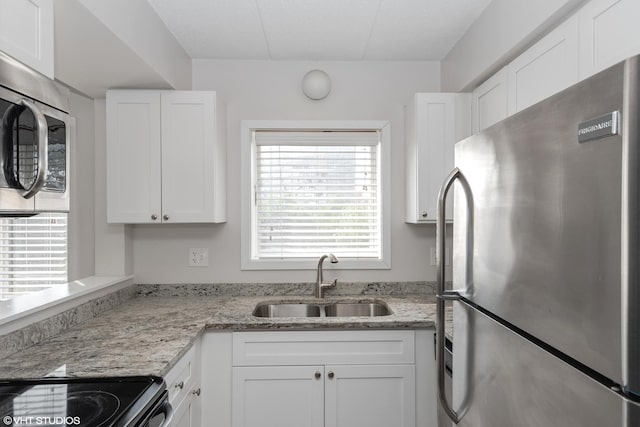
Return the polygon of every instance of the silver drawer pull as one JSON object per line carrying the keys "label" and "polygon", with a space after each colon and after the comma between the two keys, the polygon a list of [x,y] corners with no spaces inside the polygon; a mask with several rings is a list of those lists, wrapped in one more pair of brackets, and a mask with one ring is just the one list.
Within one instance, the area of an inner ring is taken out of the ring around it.
{"label": "silver drawer pull", "polygon": [[199,388],[197,389],[192,391],[192,393],[193,395],[200,396],[201,392],[201,389]]}
{"label": "silver drawer pull", "polygon": [[184,381],[182,381],[174,385],[175,388],[183,389],[184,387]]}

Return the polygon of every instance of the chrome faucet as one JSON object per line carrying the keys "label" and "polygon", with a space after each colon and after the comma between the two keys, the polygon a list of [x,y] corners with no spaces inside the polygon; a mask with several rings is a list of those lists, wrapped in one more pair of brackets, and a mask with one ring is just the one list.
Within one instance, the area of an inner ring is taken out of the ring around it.
{"label": "chrome faucet", "polygon": [[336,287],[337,283],[337,278],[334,278],[333,281],[327,282],[323,282],[323,262],[328,257],[331,263],[338,263],[338,258],[334,254],[331,253],[323,255],[319,258],[317,269],[316,290],[316,298],[323,298],[325,289],[331,289]]}

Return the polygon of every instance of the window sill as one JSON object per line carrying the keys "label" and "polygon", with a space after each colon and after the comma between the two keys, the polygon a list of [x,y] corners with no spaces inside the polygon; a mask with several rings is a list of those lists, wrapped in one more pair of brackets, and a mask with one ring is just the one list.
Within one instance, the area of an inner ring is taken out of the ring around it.
{"label": "window sill", "polygon": [[56,315],[64,311],[94,299],[125,288],[132,285],[133,276],[116,277],[92,276],[39,292],[18,297],[0,303],[0,336],[34,323]]}

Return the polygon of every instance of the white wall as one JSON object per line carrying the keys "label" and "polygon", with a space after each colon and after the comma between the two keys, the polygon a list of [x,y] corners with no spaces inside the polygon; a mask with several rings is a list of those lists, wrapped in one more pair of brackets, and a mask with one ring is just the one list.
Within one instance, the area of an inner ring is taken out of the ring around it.
{"label": "white wall", "polygon": [[[404,124],[403,105],[410,102],[415,92],[440,91],[440,64],[436,62],[331,62],[195,60],[193,64],[193,90],[216,90],[227,106],[227,223],[215,225],[166,225],[132,226],[135,282],[140,283],[213,283],[314,281],[314,271],[240,271],[240,121],[266,119],[391,120],[392,222],[392,270],[340,271],[338,263],[335,275],[342,281],[398,281],[435,279],[435,268],[426,265],[429,248],[434,246],[435,231],[433,226],[412,226],[404,223]],[[312,101],[305,98],[300,89],[302,76],[314,67],[324,69],[332,78],[333,90],[324,101]],[[196,268],[186,266],[189,247],[209,247],[209,268]]]}
{"label": "white wall", "polygon": [[101,276],[125,276],[133,273],[133,261],[131,231],[131,227],[119,224],[108,224],[106,219],[106,99],[96,99],[94,103],[95,117],[95,159],[94,168],[95,180],[94,184],[95,200],[95,274]]}
{"label": "white wall", "polygon": [[155,70],[175,89],[191,89],[191,59],[162,21],[150,4],[145,0],[78,0],[127,45]]}
{"label": "white wall", "polygon": [[107,89],[115,87],[185,89],[191,88],[191,60],[169,31],[162,24],[156,13],[145,0],[120,0],[114,1],[86,0],[54,0],[54,66],[56,79],[93,98],[103,98]]}
{"label": "white wall", "polygon": [[582,4],[586,0],[493,0],[469,29],[442,61],[442,91],[458,92],[472,89],[511,60]]}

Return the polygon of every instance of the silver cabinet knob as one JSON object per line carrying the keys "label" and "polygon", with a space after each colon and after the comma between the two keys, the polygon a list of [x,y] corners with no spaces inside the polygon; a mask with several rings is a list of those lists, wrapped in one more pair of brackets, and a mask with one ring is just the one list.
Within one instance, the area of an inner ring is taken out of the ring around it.
{"label": "silver cabinet knob", "polygon": [[163,220],[167,221],[167,219],[168,221],[170,217],[166,214],[164,215],[163,216]]}
{"label": "silver cabinet knob", "polygon": [[192,393],[193,395],[200,396],[201,392],[201,389],[199,388],[197,389],[192,391]]}
{"label": "silver cabinet knob", "polygon": [[153,221],[157,220],[157,216],[156,214],[152,214],[151,217],[151,218]]}
{"label": "silver cabinet knob", "polygon": [[335,375],[333,371],[330,371],[328,374],[329,379],[333,379]]}
{"label": "silver cabinet knob", "polygon": [[428,217],[428,213],[427,211],[423,211],[422,210],[421,215],[423,218],[427,218]]}
{"label": "silver cabinet knob", "polygon": [[183,389],[184,387],[184,382],[182,381],[174,385],[175,388]]}
{"label": "silver cabinet knob", "polygon": [[321,377],[321,372],[317,371],[316,373],[315,371],[315,377],[316,379],[320,379]]}

